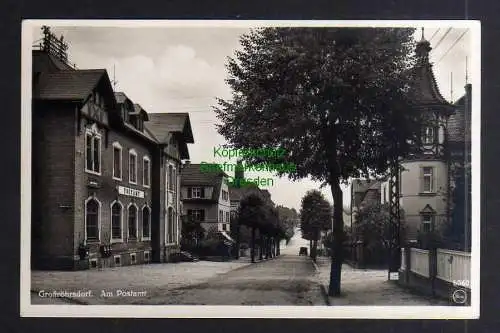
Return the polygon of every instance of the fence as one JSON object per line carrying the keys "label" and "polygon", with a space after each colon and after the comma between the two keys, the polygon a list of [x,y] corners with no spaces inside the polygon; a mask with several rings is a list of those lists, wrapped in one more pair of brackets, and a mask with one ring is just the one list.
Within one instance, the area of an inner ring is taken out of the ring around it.
{"label": "fence", "polygon": [[425,277],[429,277],[429,251],[421,249],[411,248],[410,255],[410,270],[415,273],[416,273]]}
{"label": "fence", "polygon": [[[430,296],[437,296],[451,300],[457,304],[470,304],[470,296],[471,254],[467,252],[454,251],[444,249],[428,250],[406,247],[401,250],[401,264],[399,276],[399,284],[406,287],[417,290]],[[459,285],[467,294],[465,301],[461,303],[454,299],[454,295]]]}
{"label": "fence", "polygon": [[470,280],[471,268],[471,257],[470,253],[464,252],[454,251],[450,250],[438,249],[437,252],[437,277],[445,281],[452,283],[455,281],[460,281],[465,284],[468,284]]}

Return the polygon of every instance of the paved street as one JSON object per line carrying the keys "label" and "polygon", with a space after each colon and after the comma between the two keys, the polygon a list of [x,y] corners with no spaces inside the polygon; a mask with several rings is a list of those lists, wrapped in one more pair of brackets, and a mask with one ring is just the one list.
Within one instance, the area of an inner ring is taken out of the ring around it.
{"label": "paved street", "polygon": [[[329,279],[330,259],[326,257],[318,257],[316,269],[308,256],[297,256],[300,246],[308,246],[308,241],[301,238],[299,230],[286,247],[281,249],[281,256],[253,264],[246,258],[231,262],[213,262],[203,261],[192,263],[137,265],[109,269],[71,272],[37,271],[32,272],[32,289],[31,298],[33,304],[145,304],[166,305],[170,304],[195,305],[327,305],[326,297],[321,288],[328,289]],[[344,264],[342,275],[342,298],[328,298],[330,305],[449,305],[445,302],[413,294],[394,283],[387,281],[387,270],[356,269]],[[85,297],[57,298],[39,297],[39,291],[52,292],[85,292],[90,290],[93,295]]]}
{"label": "paved street", "polygon": [[204,283],[175,289],[167,292],[157,304],[220,305],[325,305],[325,301],[315,275],[315,271],[311,261],[306,257],[300,257],[296,255],[285,255],[262,262],[223,274]]}
{"label": "paved street", "polygon": [[[129,304],[138,300],[154,299],[168,290],[192,284],[204,282],[218,275],[250,264],[248,258],[242,258],[241,260],[229,262],[215,262],[203,261],[191,263],[192,262],[125,266],[100,270],[70,271],[31,271],[31,300],[33,304],[54,304],[68,301],[64,299],[56,300],[37,296],[40,291],[53,292],[51,291],[64,292],[91,291],[92,295],[88,297],[75,297],[76,301],[89,304]],[[120,296],[116,295],[118,291],[132,291],[138,293],[146,292],[146,296]],[[100,297],[103,291],[107,293],[113,293],[113,297]]]}

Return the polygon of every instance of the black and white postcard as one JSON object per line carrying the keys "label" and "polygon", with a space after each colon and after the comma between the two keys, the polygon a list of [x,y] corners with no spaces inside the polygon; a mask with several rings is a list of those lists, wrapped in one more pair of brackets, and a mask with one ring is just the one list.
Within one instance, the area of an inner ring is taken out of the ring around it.
{"label": "black and white postcard", "polygon": [[479,317],[480,207],[480,22],[474,21],[192,21],[74,20],[25,20],[22,27],[21,316],[30,317],[353,318],[422,319],[470,319]]}

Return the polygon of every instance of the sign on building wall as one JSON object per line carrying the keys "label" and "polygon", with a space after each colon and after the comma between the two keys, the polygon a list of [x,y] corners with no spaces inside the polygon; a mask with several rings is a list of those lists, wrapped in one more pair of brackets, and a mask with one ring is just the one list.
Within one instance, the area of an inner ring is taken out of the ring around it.
{"label": "sign on building wall", "polygon": [[134,189],[121,186],[118,186],[118,192],[120,195],[131,196],[131,197],[144,198],[145,196],[145,195],[144,191]]}

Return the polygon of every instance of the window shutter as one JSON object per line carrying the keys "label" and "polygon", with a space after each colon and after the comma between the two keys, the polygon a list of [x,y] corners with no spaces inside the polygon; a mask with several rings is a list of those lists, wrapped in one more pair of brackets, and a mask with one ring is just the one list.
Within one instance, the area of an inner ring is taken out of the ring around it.
{"label": "window shutter", "polygon": [[189,187],[188,190],[188,198],[192,198],[192,187]]}
{"label": "window shutter", "polygon": [[203,187],[201,187],[201,198],[205,198],[205,188]]}

